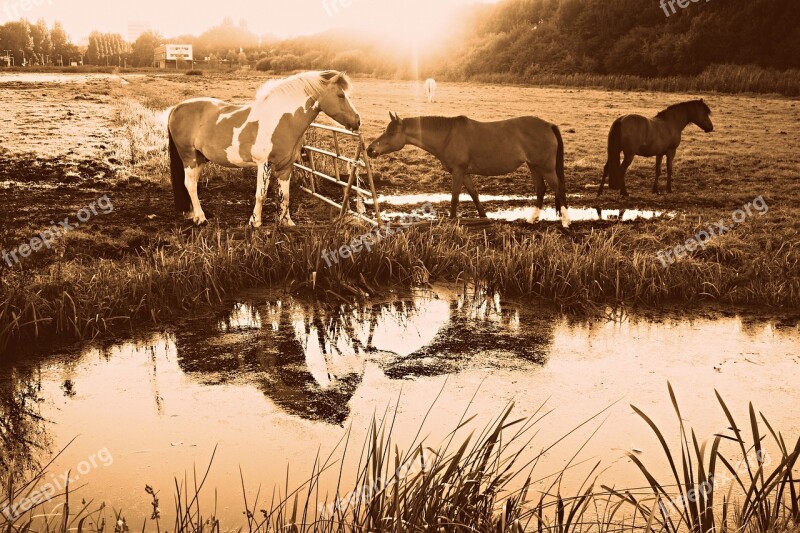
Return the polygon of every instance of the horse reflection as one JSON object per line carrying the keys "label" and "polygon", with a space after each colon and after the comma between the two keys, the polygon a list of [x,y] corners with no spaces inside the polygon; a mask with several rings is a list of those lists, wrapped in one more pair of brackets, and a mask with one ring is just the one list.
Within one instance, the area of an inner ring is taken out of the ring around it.
{"label": "horse reflection", "polygon": [[473,364],[509,367],[518,366],[543,365],[546,360],[552,343],[555,324],[553,313],[547,312],[533,314],[513,306],[508,307],[501,304],[499,295],[482,292],[460,294],[449,302],[449,319],[445,327],[440,330],[429,344],[401,359],[397,359],[383,369],[386,375],[396,379],[424,376],[433,376],[456,373]]}
{"label": "horse reflection", "polygon": [[288,413],[309,419],[342,425],[350,413],[348,403],[361,383],[367,361],[372,357],[395,357],[408,354],[403,347],[415,348],[431,341],[436,332],[435,328],[426,333],[413,325],[418,316],[424,316],[429,305],[409,300],[396,301],[366,306],[332,306],[319,302],[307,303],[289,299],[258,306],[237,304],[217,316],[217,328],[208,328],[206,324],[187,324],[175,336],[179,366],[188,374],[200,374],[205,383],[222,383],[243,379],[256,384],[263,393]]}
{"label": "horse reflection", "polygon": [[342,425],[350,415],[349,402],[362,382],[368,364],[373,364],[393,379],[458,372],[477,358],[481,365],[498,361],[503,364],[541,365],[552,339],[553,321],[550,313],[540,319],[515,308],[503,308],[497,296],[484,294],[439,298],[435,293],[367,305],[337,305],[288,299],[257,305],[239,304],[232,306],[216,317],[216,328],[209,328],[207,319],[188,324],[177,332],[175,340],[180,367],[188,374],[198,374],[205,383],[245,382],[254,384],[272,401],[288,413],[308,419]]}

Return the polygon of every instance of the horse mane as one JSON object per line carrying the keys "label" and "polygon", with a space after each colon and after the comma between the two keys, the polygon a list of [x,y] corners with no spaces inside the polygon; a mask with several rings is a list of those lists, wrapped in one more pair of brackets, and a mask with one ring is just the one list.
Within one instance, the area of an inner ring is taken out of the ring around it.
{"label": "horse mane", "polygon": [[692,100],[672,105],[657,114],[657,118],[662,118],[667,115],[675,111],[690,107],[701,106],[709,116],[712,112],[708,105],[702,100]]}
{"label": "horse mane", "polygon": [[336,84],[346,92],[350,89],[351,83],[347,75],[341,72],[333,70],[327,70],[325,71],[312,71],[300,73],[287,78],[271,80],[262,85],[257,92],[256,97],[256,102],[261,102],[273,95],[284,94],[290,94],[300,92],[304,92],[310,96],[317,98],[321,95],[325,87],[325,83],[339,76]]}
{"label": "horse mane", "polygon": [[429,131],[436,131],[445,130],[449,131],[455,123],[464,121],[468,118],[464,116],[451,117],[439,116],[421,116],[411,120],[418,120],[422,128]]}

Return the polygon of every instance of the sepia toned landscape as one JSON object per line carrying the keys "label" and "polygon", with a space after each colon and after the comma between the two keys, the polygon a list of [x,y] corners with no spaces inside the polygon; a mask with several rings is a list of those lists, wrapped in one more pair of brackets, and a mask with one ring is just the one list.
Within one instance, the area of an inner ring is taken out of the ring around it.
{"label": "sepia toned landscape", "polygon": [[[701,2],[666,17],[655,1],[638,15],[586,1],[581,14],[572,2],[509,0],[463,8],[437,46],[425,40],[442,28],[443,5],[434,8],[414,39],[430,47],[413,64],[386,25],[386,39],[334,30],[285,38],[258,36],[243,24],[228,22],[179,41],[146,31],[128,43],[110,33],[92,33],[87,48],[51,34],[50,52],[82,53],[85,64],[61,67],[43,53],[33,24],[31,49],[0,74],[0,402],[0,525],[5,531],[544,531],[785,532],[799,528],[800,388],[800,144],[800,76],[790,58],[793,30],[782,26],[797,8],[776,0],[740,8],[752,23],[726,20],[733,7]],[[277,88],[293,73],[347,69],[346,98],[361,120],[357,133],[325,113],[304,133],[288,190],[291,228],[281,216],[284,183],[273,159],[261,227],[252,224],[259,164],[203,167],[196,192],[209,222],[199,225],[176,209],[173,109],[184,100],[212,98],[243,106],[281,99]],[[532,115],[556,125],[563,140],[567,222],[549,185],[539,220],[530,221],[537,201],[536,181],[526,165],[505,176],[472,176],[488,217],[482,219],[466,188],[461,192],[457,219],[450,218],[452,175],[434,155],[412,145],[386,155],[366,157],[366,146],[409,118],[465,116],[487,122]],[[670,193],[665,166],[655,194],[655,158],[637,156],[623,179],[630,196],[599,188],[609,157],[609,128],[623,115],[653,117],[674,104],[701,100],[711,110],[712,132],[689,123],[680,138]],[[163,40],[193,44],[198,64],[174,62],[174,70],[146,66]],[[398,8],[327,3],[319,25],[338,25],[351,10],[391,14]],[[731,61],[697,51],[713,27]],[[753,37],[749,50],[725,36],[773,27],[771,38]],[[668,48],[680,58],[696,53],[696,63],[658,67]],[[639,54],[636,41],[661,23],[661,36]],[[7,42],[23,22],[0,25],[0,46]],[[591,30],[590,17],[608,22],[609,28]],[[222,52],[230,42],[242,43],[240,53]],[[348,174],[356,188],[344,199]],[[685,28],[686,41],[668,44]]]}

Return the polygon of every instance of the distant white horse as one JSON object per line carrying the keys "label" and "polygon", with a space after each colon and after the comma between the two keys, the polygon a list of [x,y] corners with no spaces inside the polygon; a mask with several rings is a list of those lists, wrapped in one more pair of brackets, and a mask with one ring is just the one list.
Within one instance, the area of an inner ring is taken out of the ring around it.
{"label": "distant white horse", "polygon": [[424,90],[427,98],[428,103],[432,103],[436,101],[436,91],[437,85],[436,81],[432,78],[428,78],[425,82],[424,86]]}

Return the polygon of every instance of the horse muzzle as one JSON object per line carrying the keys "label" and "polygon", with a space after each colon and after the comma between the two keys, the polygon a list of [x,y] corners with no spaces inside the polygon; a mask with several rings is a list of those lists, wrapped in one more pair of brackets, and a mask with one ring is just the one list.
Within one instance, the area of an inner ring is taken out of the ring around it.
{"label": "horse muzzle", "polygon": [[362,122],[360,116],[357,116],[355,121],[346,123],[346,127],[352,132],[358,132],[361,126]]}

